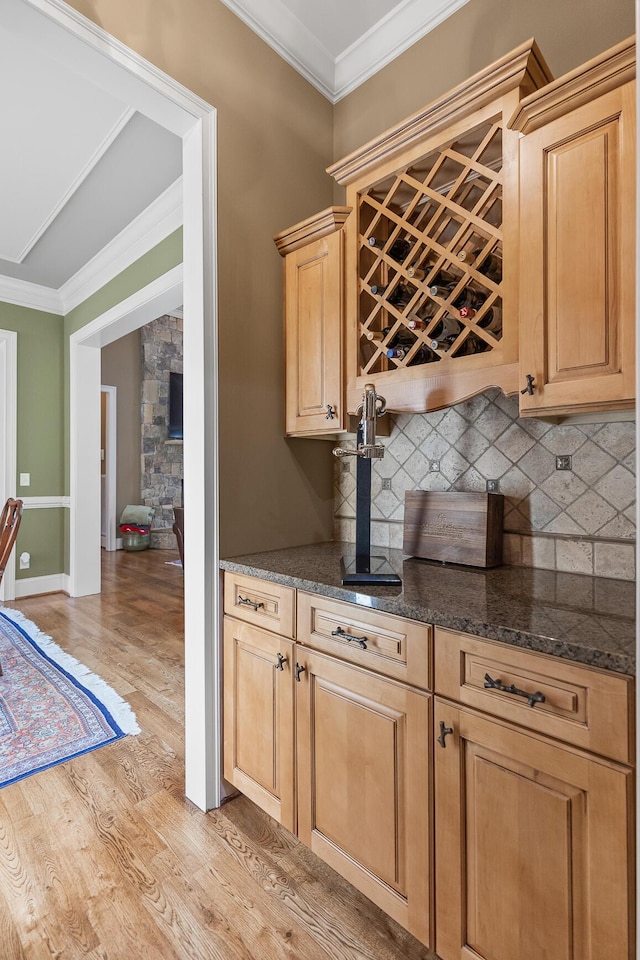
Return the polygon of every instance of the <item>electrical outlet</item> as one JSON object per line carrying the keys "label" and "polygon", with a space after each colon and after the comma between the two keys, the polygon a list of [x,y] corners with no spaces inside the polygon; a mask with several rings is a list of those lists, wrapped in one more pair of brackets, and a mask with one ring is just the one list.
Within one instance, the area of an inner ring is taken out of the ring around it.
{"label": "electrical outlet", "polygon": [[429,461],[429,472],[440,472],[440,462],[439,460]]}
{"label": "electrical outlet", "polygon": [[495,493],[499,492],[500,484],[499,479],[488,479],[486,482],[486,491],[491,493]]}
{"label": "electrical outlet", "polygon": [[382,481],[382,489],[385,490],[391,490],[392,488],[392,483],[391,478],[383,478]]}
{"label": "electrical outlet", "polygon": [[563,470],[568,471],[572,470],[572,459],[571,455],[557,455],[556,458],[556,470]]}
{"label": "electrical outlet", "polygon": [[26,552],[21,553],[19,559],[19,569],[23,570],[24,569],[30,569],[30,553]]}

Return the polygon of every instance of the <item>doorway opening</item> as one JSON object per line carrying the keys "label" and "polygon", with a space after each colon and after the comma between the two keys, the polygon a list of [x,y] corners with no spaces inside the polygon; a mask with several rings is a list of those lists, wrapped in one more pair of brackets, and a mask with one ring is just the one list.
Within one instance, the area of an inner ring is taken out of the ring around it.
{"label": "doorway opening", "polygon": [[184,441],[184,456],[185,535],[190,551],[185,579],[186,795],[203,810],[219,805],[223,795],[220,765],[220,661],[217,639],[219,612],[218,590],[217,327],[215,287],[215,162],[216,110],[136,54],[92,22],[57,0],[4,0],[4,27],[26,37],[48,58],[70,65],[79,78],[97,85],[183,139],[183,263],[71,334],[69,340],[69,558],[69,592],[73,597],[100,592],[100,347],[184,303],[185,420],[190,425]]}

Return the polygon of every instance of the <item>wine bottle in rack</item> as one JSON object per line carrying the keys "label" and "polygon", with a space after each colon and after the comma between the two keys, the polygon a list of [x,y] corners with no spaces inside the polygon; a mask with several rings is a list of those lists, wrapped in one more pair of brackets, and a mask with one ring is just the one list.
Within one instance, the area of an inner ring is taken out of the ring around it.
{"label": "wine bottle in rack", "polygon": [[472,336],[468,336],[456,351],[455,356],[457,357],[473,355],[475,354],[484,352],[492,348],[484,341],[478,338]]}
{"label": "wine bottle in rack", "polygon": [[435,353],[425,344],[421,344],[419,348],[408,363],[409,366],[420,365],[432,362],[437,361],[441,358]]}
{"label": "wine bottle in rack", "polygon": [[428,325],[428,321],[415,317],[411,317],[407,322],[407,326],[412,330],[421,330],[425,329]]}
{"label": "wine bottle in rack", "polygon": [[477,269],[495,283],[498,284],[502,281],[502,258],[494,253],[490,253],[479,265]]}
{"label": "wine bottle in rack", "polygon": [[455,305],[462,317],[474,316],[477,311],[486,300],[487,298],[485,294],[475,290],[470,287],[466,287],[456,299]]}
{"label": "wine bottle in rack", "polygon": [[500,304],[494,303],[487,311],[477,322],[479,326],[491,333],[499,333],[502,329],[502,310]]}
{"label": "wine bottle in rack", "polygon": [[456,283],[452,282],[453,283],[435,283],[430,286],[429,290],[430,296],[437,296],[443,299],[446,299],[455,287]]}
{"label": "wine bottle in rack", "polygon": [[397,346],[398,347],[388,348],[385,352],[386,357],[390,359],[403,359],[407,355],[409,347]]}
{"label": "wine bottle in rack", "polygon": [[426,277],[427,273],[422,267],[412,266],[406,269],[406,274],[409,278],[418,280],[422,280]]}
{"label": "wine bottle in rack", "polygon": [[366,332],[366,338],[371,341],[382,341],[384,338],[384,333],[380,331],[372,331],[370,330]]}
{"label": "wine bottle in rack", "polygon": [[460,278],[443,269],[438,272],[429,289],[431,296],[438,296],[442,298],[447,298],[448,296],[458,283]]}
{"label": "wine bottle in rack", "polygon": [[[410,241],[401,238],[397,238],[392,243],[387,252],[389,256],[397,262],[401,262],[405,260],[409,253],[413,245]],[[374,237],[368,237],[368,245],[379,249],[383,249],[385,243]]]}
{"label": "wine bottle in rack", "polygon": [[474,265],[478,271],[486,276],[495,283],[500,283],[502,279],[502,258],[495,253],[491,253],[478,264],[478,261],[483,253],[482,248],[479,247],[471,252],[463,250],[459,252],[457,256],[460,261],[469,265]]}
{"label": "wine bottle in rack", "polygon": [[457,337],[463,328],[459,321],[447,314],[436,326],[431,332],[431,339],[430,344],[431,350],[442,349],[451,344]]}
{"label": "wine bottle in rack", "polygon": [[[410,301],[414,294],[415,290],[412,290],[403,283],[398,283],[387,296],[388,303],[397,307],[405,306]],[[375,296],[382,296],[388,288],[388,285],[383,285],[375,284],[370,287],[371,294]]]}

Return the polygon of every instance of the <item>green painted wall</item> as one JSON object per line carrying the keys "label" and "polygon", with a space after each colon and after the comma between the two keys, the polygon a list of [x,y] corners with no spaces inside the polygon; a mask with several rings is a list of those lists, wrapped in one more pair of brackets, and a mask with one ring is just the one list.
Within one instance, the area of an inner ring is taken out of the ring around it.
{"label": "green painted wall", "polygon": [[[64,317],[6,303],[0,301],[0,328],[18,333],[17,483],[20,473],[31,473],[30,487],[16,487],[18,496],[36,497],[69,495],[69,338],[71,334],[177,265],[182,262],[182,231],[181,227]],[[17,553],[28,551],[31,555],[30,569],[15,572],[19,579],[69,572],[69,513],[65,508],[41,508],[25,510],[17,543]]]}
{"label": "green painted wall", "polygon": [[27,488],[17,488],[18,493],[27,496],[62,496],[64,489],[64,461],[62,453],[63,427],[63,320],[61,316],[0,302],[0,328],[17,332],[18,376],[17,471],[31,473],[31,485]]}
{"label": "green painted wall", "polygon": [[[17,332],[17,407],[17,495],[26,497],[61,496],[64,492],[63,412],[64,408],[63,345],[63,318],[57,315],[0,302],[0,328]],[[27,550],[32,556],[31,568],[17,572],[18,577],[42,576],[61,572],[63,568],[63,516],[65,509],[25,510],[17,543],[17,553]],[[29,487],[18,487],[19,473],[29,473],[32,479]]]}
{"label": "green painted wall", "polygon": [[[66,315],[64,319],[65,343],[70,335],[182,262],[182,228],[180,227],[165,239],[119,274]],[[65,360],[68,360],[68,349],[65,354]]]}
{"label": "green painted wall", "polygon": [[30,569],[20,570],[16,564],[16,576],[17,580],[61,573],[64,567],[65,527],[68,520],[68,510],[61,508],[48,508],[44,509],[28,509],[24,511],[17,542],[16,557],[23,551],[28,551],[31,556]]}

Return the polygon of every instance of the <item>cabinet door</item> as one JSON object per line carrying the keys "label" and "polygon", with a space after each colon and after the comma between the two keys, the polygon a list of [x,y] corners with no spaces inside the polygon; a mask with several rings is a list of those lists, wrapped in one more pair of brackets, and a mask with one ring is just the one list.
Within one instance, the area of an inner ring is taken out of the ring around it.
{"label": "cabinet door", "polygon": [[628,83],[522,137],[521,146],[521,335],[520,356],[521,388],[525,388],[527,375],[534,377],[533,392],[521,395],[521,414],[560,413],[631,407],[635,393],[634,372],[635,278],[635,83]]}
{"label": "cabinet door", "polygon": [[225,616],[224,623],[224,774],[227,780],[288,829],[295,831],[294,784],[294,724],[292,672],[293,642]]}
{"label": "cabinet door", "polygon": [[306,845],[425,944],[429,944],[430,912],[429,790],[428,786],[429,726],[429,697],[398,683],[372,674],[367,671],[297,647],[297,660],[303,669],[297,689],[298,836]]}
{"label": "cabinet door", "polygon": [[311,435],[334,434],[344,428],[345,417],[342,400],[343,232],[339,231],[314,241],[287,255],[285,261],[286,414],[286,435]]}
{"label": "cabinet door", "polygon": [[436,953],[444,960],[597,960],[607,957],[626,960],[631,956],[629,882],[632,848],[629,832],[632,780],[630,771],[439,700],[435,700],[434,725],[439,736],[444,731],[444,746],[435,745]]}

